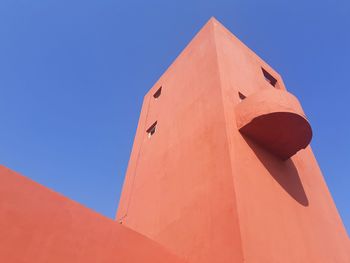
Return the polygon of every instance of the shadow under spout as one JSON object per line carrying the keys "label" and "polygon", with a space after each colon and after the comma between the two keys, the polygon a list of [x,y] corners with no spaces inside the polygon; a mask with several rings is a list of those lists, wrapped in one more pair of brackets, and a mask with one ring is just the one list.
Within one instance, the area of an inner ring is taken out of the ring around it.
{"label": "shadow under spout", "polygon": [[296,201],[300,204],[304,206],[308,206],[309,202],[300,178],[298,171],[291,158],[284,161],[278,157],[273,155],[263,148],[257,144],[249,138],[243,135],[244,139],[264,166],[269,173],[280,186]]}

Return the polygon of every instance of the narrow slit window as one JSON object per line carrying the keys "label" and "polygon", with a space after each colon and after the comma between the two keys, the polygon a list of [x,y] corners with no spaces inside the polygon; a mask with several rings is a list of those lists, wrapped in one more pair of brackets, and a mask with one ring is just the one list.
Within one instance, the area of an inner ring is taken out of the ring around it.
{"label": "narrow slit window", "polygon": [[148,138],[151,138],[153,136],[156,131],[157,121],[151,125],[146,131],[148,135]]}
{"label": "narrow slit window", "polygon": [[268,72],[267,72],[263,67],[262,70],[265,80],[270,83],[273,87],[277,87],[277,82],[276,78],[275,78]]}
{"label": "narrow slit window", "polygon": [[241,102],[243,100],[247,97],[244,95],[240,92],[238,92],[239,98]]}
{"label": "narrow slit window", "polygon": [[153,95],[154,99],[158,99],[160,97],[162,90],[162,85]]}

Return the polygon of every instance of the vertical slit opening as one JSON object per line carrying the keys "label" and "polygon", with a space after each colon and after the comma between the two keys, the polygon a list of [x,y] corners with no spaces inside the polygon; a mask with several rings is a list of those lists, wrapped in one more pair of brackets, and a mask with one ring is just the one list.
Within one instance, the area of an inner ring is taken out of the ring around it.
{"label": "vertical slit opening", "polygon": [[271,84],[269,85],[273,85],[271,86],[276,87],[277,83],[277,79],[275,78],[268,72],[263,68],[261,68],[264,76],[265,80]]}
{"label": "vertical slit opening", "polygon": [[158,99],[160,97],[162,90],[162,85],[153,95],[154,99]]}
{"label": "vertical slit opening", "polygon": [[151,125],[146,131],[148,135],[148,138],[151,138],[153,136],[156,131],[157,121]]}
{"label": "vertical slit opening", "polygon": [[247,97],[244,95],[240,92],[238,92],[239,98],[241,102],[243,100]]}

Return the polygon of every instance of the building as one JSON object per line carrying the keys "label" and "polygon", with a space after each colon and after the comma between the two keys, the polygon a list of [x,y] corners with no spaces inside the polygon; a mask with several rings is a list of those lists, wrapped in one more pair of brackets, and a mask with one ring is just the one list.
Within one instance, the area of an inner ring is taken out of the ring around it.
{"label": "building", "polygon": [[257,262],[310,263],[350,262],[350,242],[334,203],[309,145],[312,137],[312,129],[297,99],[287,91],[279,74],[236,38],[215,19],[211,19],[145,96],[134,144],[129,163],[120,203],[115,222],[103,217],[3,167],[0,170],[1,181],[0,188],[0,227],[1,231],[0,258],[5,262],[186,262],[192,263],[221,262]]}

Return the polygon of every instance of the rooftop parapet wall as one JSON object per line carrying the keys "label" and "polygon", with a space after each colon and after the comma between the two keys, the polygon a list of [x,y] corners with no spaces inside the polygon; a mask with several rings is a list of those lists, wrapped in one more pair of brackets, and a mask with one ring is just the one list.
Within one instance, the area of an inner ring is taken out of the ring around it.
{"label": "rooftop parapet wall", "polygon": [[0,262],[13,263],[64,263],[116,263],[165,262],[178,263],[182,262],[158,244],[110,219],[104,217],[16,173],[0,165]]}

